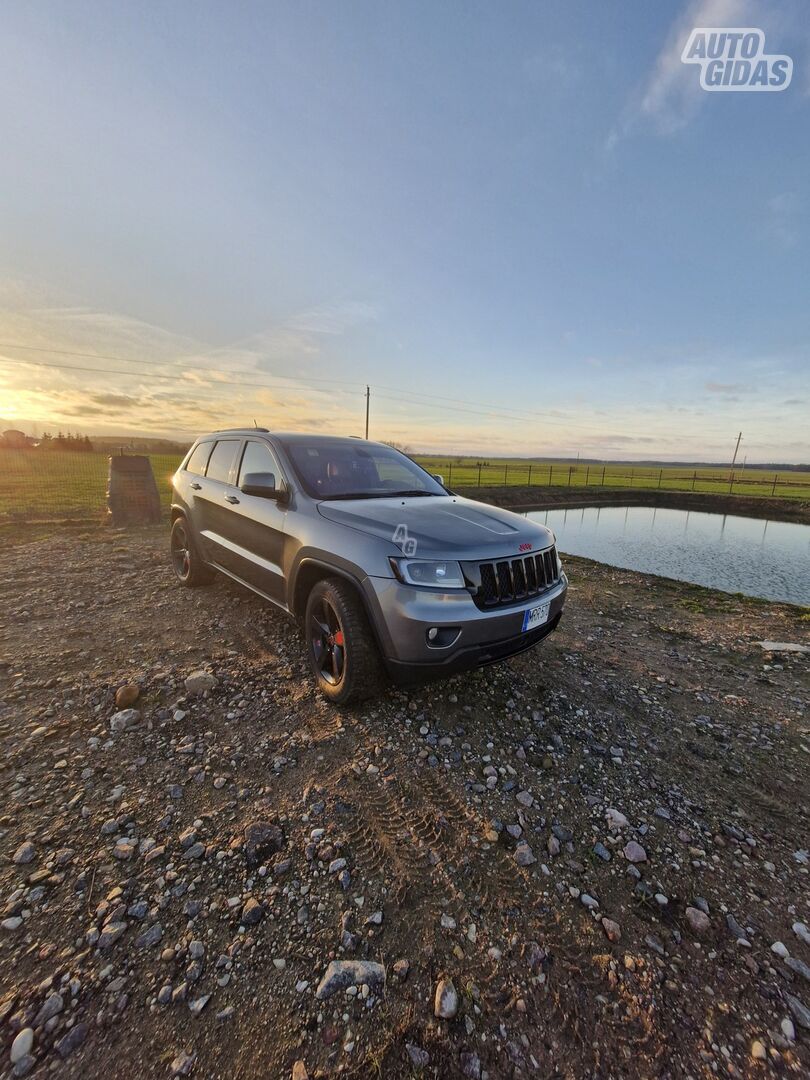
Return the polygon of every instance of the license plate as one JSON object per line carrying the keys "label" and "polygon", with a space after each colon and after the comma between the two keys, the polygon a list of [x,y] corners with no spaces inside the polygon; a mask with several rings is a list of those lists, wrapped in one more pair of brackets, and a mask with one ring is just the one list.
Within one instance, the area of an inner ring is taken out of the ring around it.
{"label": "license plate", "polygon": [[544,624],[548,621],[550,606],[550,601],[526,610],[524,614],[522,630],[525,632],[536,628]]}

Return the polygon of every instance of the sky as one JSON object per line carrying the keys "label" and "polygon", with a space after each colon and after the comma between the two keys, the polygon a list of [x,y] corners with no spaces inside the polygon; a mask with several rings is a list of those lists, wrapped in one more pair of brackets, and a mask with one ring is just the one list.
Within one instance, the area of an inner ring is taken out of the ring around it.
{"label": "sky", "polygon": [[[99,434],[157,434],[189,440],[202,431],[255,421],[270,428],[363,434],[366,384],[370,386],[370,436],[433,452],[728,461],[742,430],[741,456],[752,462],[810,461],[810,265],[810,31],[805,0],[569,3],[390,0],[295,2],[49,3],[2,4],[0,46],[0,425]],[[792,56],[793,83],[781,93],[706,93],[696,67],[679,61],[694,26],[758,26],[770,51]]]}

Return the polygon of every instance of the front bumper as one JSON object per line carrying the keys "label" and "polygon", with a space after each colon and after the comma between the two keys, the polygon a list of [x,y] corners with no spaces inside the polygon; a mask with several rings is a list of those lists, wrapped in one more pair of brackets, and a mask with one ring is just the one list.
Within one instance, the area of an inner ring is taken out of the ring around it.
{"label": "front bumper", "polygon": [[[384,661],[391,676],[397,681],[409,681],[471,669],[515,655],[531,647],[552,632],[561,620],[568,583],[563,573],[558,583],[542,594],[512,606],[491,610],[480,610],[466,590],[441,591],[410,586],[388,578],[367,578],[365,584],[369,605],[374,614]],[[525,611],[549,601],[549,614],[546,623],[530,631],[522,631]],[[428,644],[427,631],[433,627],[440,629],[451,628],[458,631],[447,646],[439,647]]]}

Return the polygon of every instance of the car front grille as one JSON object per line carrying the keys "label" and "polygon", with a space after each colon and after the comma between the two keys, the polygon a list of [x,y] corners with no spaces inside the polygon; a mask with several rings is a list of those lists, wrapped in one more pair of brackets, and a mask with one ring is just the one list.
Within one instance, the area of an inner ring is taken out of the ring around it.
{"label": "car front grille", "polygon": [[484,609],[494,608],[516,603],[541,594],[557,584],[559,577],[557,562],[556,547],[552,547],[544,551],[511,559],[463,564],[465,575],[473,591],[473,597],[478,607]]}

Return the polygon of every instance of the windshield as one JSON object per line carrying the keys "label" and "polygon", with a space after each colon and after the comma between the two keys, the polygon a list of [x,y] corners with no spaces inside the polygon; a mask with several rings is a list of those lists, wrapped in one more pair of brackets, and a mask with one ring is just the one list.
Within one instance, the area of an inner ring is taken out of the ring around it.
{"label": "windshield", "polygon": [[297,440],[283,443],[303,488],[311,497],[323,500],[334,499],[445,495],[446,491],[433,477],[405,455],[390,447],[343,439],[314,439],[310,442]]}

